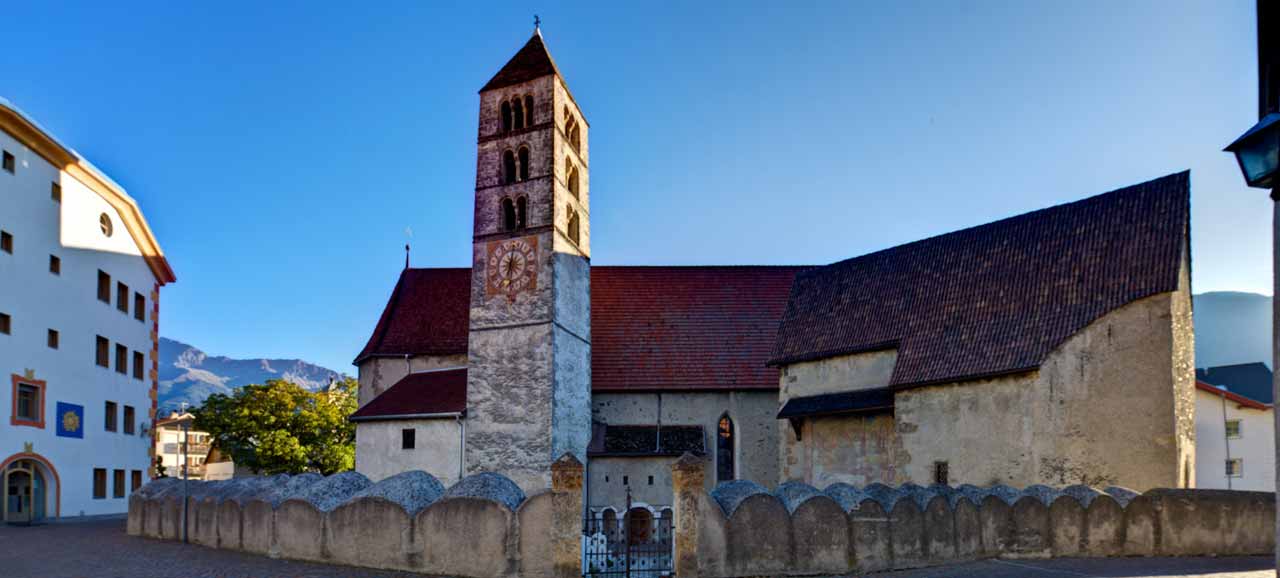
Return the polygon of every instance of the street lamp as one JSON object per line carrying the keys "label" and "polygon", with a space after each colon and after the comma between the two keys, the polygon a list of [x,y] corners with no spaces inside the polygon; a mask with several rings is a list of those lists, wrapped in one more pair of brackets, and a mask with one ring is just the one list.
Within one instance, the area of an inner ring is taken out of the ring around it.
{"label": "street lamp", "polygon": [[1258,188],[1273,189],[1273,200],[1276,196],[1275,187],[1280,184],[1276,177],[1280,163],[1280,113],[1272,112],[1264,117],[1256,124],[1224,149],[1235,155],[1248,186]]}

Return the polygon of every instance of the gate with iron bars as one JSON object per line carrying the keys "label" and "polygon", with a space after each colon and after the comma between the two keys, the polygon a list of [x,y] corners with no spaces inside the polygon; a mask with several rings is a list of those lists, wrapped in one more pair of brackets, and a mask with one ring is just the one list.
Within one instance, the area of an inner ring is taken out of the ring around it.
{"label": "gate with iron bars", "polygon": [[669,508],[655,511],[647,507],[633,505],[628,491],[626,508],[620,518],[612,509],[590,514],[583,521],[583,578],[661,578],[674,576],[673,565],[672,512]]}

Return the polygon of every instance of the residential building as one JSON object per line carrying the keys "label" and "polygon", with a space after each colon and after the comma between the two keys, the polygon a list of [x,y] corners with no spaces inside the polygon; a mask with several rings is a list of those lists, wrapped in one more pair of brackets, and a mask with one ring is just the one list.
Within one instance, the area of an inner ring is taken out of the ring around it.
{"label": "residential building", "polygon": [[1196,416],[1196,449],[1197,455],[1196,486],[1200,488],[1266,491],[1275,491],[1275,451],[1273,400],[1271,385],[1272,372],[1264,363],[1251,363],[1197,369]]}
{"label": "residential building", "polygon": [[10,416],[0,421],[0,474],[6,496],[0,514],[8,522],[121,513],[127,510],[127,494],[148,480],[152,460],[151,425],[155,419],[160,288],[176,278],[138,206],[125,190],[7,101],[0,99],[0,372],[6,376],[0,403]]}
{"label": "residential building", "polygon": [[[222,467],[216,468],[216,474],[212,477],[207,476],[206,468],[211,452],[211,437],[209,433],[194,429],[195,417],[189,413],[172,412],[169,416],[156,422],[155,433],[155,452],[164,468],[165,475],[169,477],[195,479],[226,479],[232,476],[223,471]],[[186,457],[186,468],[182,467],[184,453]]]}

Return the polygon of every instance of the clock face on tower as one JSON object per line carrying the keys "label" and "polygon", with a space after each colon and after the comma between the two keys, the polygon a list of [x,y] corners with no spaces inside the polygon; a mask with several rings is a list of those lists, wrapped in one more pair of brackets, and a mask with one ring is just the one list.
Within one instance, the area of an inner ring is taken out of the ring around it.
{"label": "clock face on tower", "polygon": [[505,295],[512,300],[522,291],[536,289],[538,269],[538,238],[533,236],[491,242],[487,244],[485,280],[486,296]]}

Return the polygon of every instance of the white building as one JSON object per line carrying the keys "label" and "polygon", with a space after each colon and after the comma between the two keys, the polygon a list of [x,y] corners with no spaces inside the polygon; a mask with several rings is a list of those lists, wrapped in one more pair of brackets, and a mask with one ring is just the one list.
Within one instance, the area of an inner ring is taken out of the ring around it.
{"label": "white building", "polygon": [[[213,480],[230,478],[232,473],[223,466],[212,469],[217,471],[212,476],[207,461],[209,456],[211,437],[208,433],[194,429],[194,416],[189,413],[179,414],[173,411],[168,418],[156,420],[155,429],[156,455],[163,466],[167,477]],[[182,469],[184,452],[186,457],[186,470]],[[188,429],[184,435],[183,425]]]}
{"label": "white building", "polygon": [[1196,488],[1225,489],[1263,491],[1275,491],[1275,466],[1273,406],[1198,380],[1196,395]]}
{"label": "white building", "polygon": [[123,189],[9,103],[0,98],[0,378],[0,407],[10,415],[0,419],[0,477],[5,493],[0,516],[10,522],[126,512],[128,493],[148,479],[152,458],[151,426],[156,408],[159,290],[175,277],[137,205]]}

